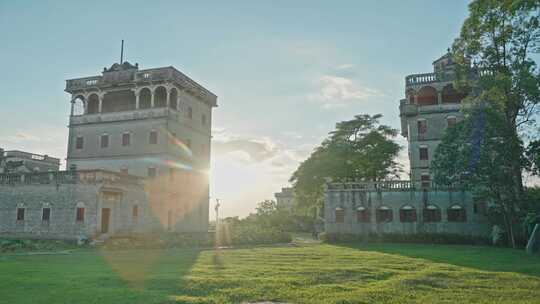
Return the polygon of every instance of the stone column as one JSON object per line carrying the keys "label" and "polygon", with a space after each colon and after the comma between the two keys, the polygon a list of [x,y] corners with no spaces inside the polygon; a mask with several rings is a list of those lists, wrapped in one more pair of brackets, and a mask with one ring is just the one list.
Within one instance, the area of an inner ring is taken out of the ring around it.
{"label": "stone column", "polygon": [[418,105],[418,96],[416,93],[414,96],[414,104]]}
{"label": "stone column", "polygon": [[442,104],[442,93],[441,91],[437,91],[437,98],[438,104]]}
{"label": "stone column", "polygon": [[168,87],[166,90],[166,108],[170,108],[170,90]]}
{"label": "stone column", "polygon": [[74,106],[75,102],[72,98],[71,103],[70,117],[71,116],[73,116],[74,110]]}
{"label": "stone column", "polygon": [[151,91],[151,108],[154,108],[154,101],[155,93],[155,89],[154,87]]}
{"label": "stone column", "polygon": [[104,94],[100,94],[99,96],[98,94],[99,98],[98,113],[102,113],[102,107],[104,96]]}
{"label": "stone column", "polygon": [[135,101],[135,109],[138,110],[139,108],[140,100],[139,96],[140,98],[140,91],[136,90],[133,90],[134,93],[136,98]]}
{"label": "stone column", "polygon": [[85,97],[84,104],[84,110],[83,114],[85,115],[88,114],[88,99],[89,98]]}

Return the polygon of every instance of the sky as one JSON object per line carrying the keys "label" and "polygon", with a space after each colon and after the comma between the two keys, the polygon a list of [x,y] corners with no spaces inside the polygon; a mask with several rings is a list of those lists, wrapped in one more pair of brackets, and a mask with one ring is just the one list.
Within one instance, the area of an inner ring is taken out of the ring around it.
{"label": "sky", "polygon": [[[212,135],[211,197],[222,199],[222,216],[245,216],[253,211],[259,201],[274,198],[273,194],[288,184],[288,179],[297,167],[327,135],[339,121],[351,119],[356,113],[383,114],[382,123],[400,129],[398,102],[404,97],[404,80],[406,75],[433,71],[431,63],[446,52],[467,14],[467,0],[396,1],[383,0],[371,1],[140,1],[0,1],[0,90],[0,147],[46,154],[66,159],[70,97],[64,91],[66,79],[99,75],[103,68],[120,60],[120,40],[125,39],[124,58],[142,69],[172,65],[217,95],[219,106],[213,110]],[[407,166],[405,150],[399,160]],[[406,139],[399,137],[399,144],[406,145]]]}

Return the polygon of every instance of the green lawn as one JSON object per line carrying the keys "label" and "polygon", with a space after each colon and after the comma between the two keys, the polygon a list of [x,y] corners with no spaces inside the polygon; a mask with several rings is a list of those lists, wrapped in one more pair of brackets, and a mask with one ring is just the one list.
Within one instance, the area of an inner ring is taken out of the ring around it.
{"label": "green lawn", "polygon": [[531,257],[518,250],[465,246],[405,245],[401,244],[353,245],[331,245],[306,244],[298,246],[266,247],[222,250],[217,253],[211,250],[127,251],[113,251],[105,252],[86,250],[76,251],[68,255],[0,255],[0,303],[237,303],[268,300],[296,303],[540,303],[540,257]]}

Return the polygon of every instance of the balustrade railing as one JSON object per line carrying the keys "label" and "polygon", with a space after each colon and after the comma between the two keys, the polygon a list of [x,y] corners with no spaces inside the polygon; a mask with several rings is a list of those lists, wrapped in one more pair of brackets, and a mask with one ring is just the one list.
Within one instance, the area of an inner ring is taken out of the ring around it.
{"label": "balustrade railing", "polygon": [[64,171],[46,172],[24,173],[4,173],[0,174],[0,185],[21,185],[44,184],[71,184],[78,183],[85,184],[108,183],[138,183],[142,179],[136,176],[116,172],[103,170],[81,170],[79,171]]}

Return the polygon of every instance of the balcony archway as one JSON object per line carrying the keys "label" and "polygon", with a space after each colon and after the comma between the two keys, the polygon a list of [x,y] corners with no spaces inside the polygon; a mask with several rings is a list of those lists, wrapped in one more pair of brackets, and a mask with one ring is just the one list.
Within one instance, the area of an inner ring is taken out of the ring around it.
{"label": "balcony archway", "polygon": [[84,96],[80,95],[78,95],[72,100],[72,104],[71,115],[74,116],[79,116],[85,114],[85,104],[86,102]]}
{"label": "balcony archway", "polygon": [[462,99],[467,95],[454,89],[453,85],[452,84],[448,84],[443,88],[442,93],[442,103],[459,103],[463,100]]}
{"label": "balcony archway", "polygon": [[151,96],[152,94],[149,88],[144,88],[140,90],[139,95],[139,108],[142,109],[146,109],[151,108]]}
{"label": "balcony archway", "polygon": [[106,113],[109,112],[116,112],[134,110],[136,105],[136,100],[134,92],[130,90],[123,90],[119,91],[115,91],[109,92],[104,95],[102,107],[102,112]]}
{"label": "balcony archway", "polygon": [[438,95],[436,89],[430,86],[424,86],[418,91],[417,95],[417,99],[418,105],[422,106],[423,105],[433,105],[437,104]]}
{"label": "balcony archway", "polygon": [[158,108],[161,107],[166,107],[167,105],[167,91],[165,87],[161,86],[160,86],[156,88],[154,92],[154,107]]}
{"label": "balcony archway", "polygon": [[88,103],[87,114],[95,114],[99,112],[99,98],[97,94],[91,94],[88,99]]}

